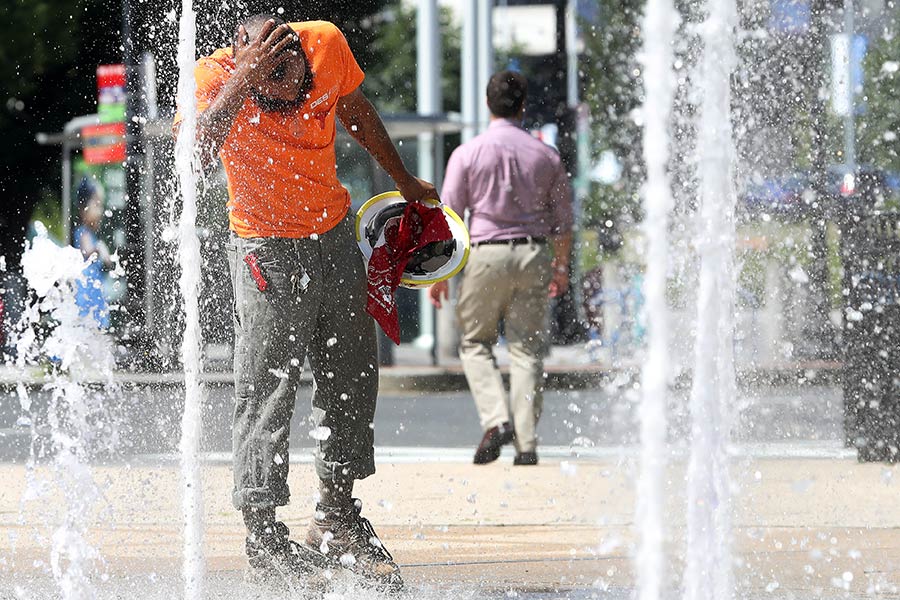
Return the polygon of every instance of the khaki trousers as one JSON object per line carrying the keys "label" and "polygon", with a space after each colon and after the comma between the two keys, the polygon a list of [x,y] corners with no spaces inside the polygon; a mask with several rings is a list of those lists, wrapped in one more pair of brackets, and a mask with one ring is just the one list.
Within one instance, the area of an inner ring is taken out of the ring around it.
{"label": "khaki trousers", "polygon": [[[468,263],[463,273],[457,309],[461,337],[460,356],[468,383],[478,410],[482,427],[485,431],[509,420],[515,428],[517,452],[534,451],[537,443],[535,431],[542,407],[543,362],[549,337],[547,293],[551,266],[550,251],[546,243],[527,243],[518,245],[502,244],[484,244],[472,248]],[[505,332],[510,354],[510,391],[508,399],[493,351],[501,318],[505,324]]]}

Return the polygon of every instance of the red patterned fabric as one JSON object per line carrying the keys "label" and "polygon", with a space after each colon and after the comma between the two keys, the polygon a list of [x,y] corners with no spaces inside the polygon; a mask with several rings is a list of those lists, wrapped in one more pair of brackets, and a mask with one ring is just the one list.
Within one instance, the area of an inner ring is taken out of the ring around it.
{"label": "red patterned fabric", "polygon": [[395,297],[395,291],[400,284],[403,272],[411,256],[428,243],[452,240],[452,235],[441,208],[437,207],[430,207],[418,202],[408,203],[400,220],[389,222],[384,231],[385,243],[374,248],[368,263],[367,277],[368,281],[368,296],[366,310],[379,324],[387,335],[396,344],[400,344],[400,329]]}

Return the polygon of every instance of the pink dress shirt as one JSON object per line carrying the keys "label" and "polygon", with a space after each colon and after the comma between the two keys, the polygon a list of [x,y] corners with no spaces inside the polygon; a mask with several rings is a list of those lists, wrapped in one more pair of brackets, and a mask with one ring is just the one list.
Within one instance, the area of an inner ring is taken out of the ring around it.
{"label": "pink dress shirt", "polygon": [[571,193],[567,173],[557,152],[534,137],[515,123],[506,119],[494,119],[487,131],[455,149],[449,160],[441,195],[442,201],[463,217],[465,209],[469,210],[469,232],[472,243],[526,237],[546,237],[571,231],[573,220]]}

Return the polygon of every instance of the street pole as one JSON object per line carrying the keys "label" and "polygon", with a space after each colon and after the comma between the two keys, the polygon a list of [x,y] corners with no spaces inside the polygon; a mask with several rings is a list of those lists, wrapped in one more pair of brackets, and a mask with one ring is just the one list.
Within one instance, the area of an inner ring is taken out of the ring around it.
{"label": "street pole", "polygon": [[[143,246],[143,262],[144,284],[143,304],[144,312],[144,330],[151,336],[156,330],[156,309],[154,303],[155,282],[154,263],[154,235],[155,213],[154,200],[155,178],[155,152],[153,142],[144,135],[147,130],[141,130],[144,166],[140,175],[140,198]],[[143,52],[141,57],[142,89],[145,109],[144,114],[148,122],[154,122],[158,117],[156,64],[152,52]]]}
{"label": "street pole", "polygon": [[[483,89],[479,89],[478,75],[479,71],[479,46],[478,23],[480,15],[479,5],[489,4],[489,0],[464,0],[462,7],[461,72],[460,99],[462,123],[461,140],[464,143],[472,139],[478,132],[479,115],[478,110],[479,102],[484,104]],[[456,301],[458,286],[458,277],[449,279],[450,296],[443,309],[438,312],[436,327],[436,360],[440,365],[457,358],[459,333],[456,326],[454,306]],[[464,220],[467,215],[460,215]]]}
{"label": "street pole", "polygon": [[482,132],[486,129],[490,120],[490,116],[485,97],[487,85],[494,69],[493,34],[493,0],[482,0],[478,2],[477,29],[478,44],[477,79],[476,97],[478,98],[477,106],[478,114],[478,131]]}
{"label": "street pole", "polygon": [[567,62],[567,103],[570,109],[576,108],[580,101],[580,96],[578,86],[579,79],[578,72],[577,25],[576,20],[576,12],[577,4],[576,0],[568,0],[565,9],[565,31]]}
{"label": "street pole", "polygon": [[[135,42],[133,14],[130,0],[122,0],[122,59],[125,69],[125,133],[126,155],[123,166],[125,177],[125,240],[123,255],[123,264],[126,269],[127,292],[124,300],[130,317],[126,330],[143,329],[143,317],[145,286],[145,270],[143,245],[140,240],[144,231],[140,206],[140,177],[139,172],[142,156],[140,140],[142,127],[136,118],[140,115],[140,97],[141,87],[134,46]],[[148,339],[141,334],[140,339]]]}
{"label": "street pole", "polygon": [[[557,92],[553,118],[558,127],[557,146],[568,171],[576,176],[574,183],[578,183],[576,107],[579,99],[578,89],[575,4],[572,0],[556,0],[554,4],[556,25],[556,51],[552,58],[554,67],[551,82]],[[573,243],[570,258],[570,285],[566,292],[553,303],[551,311],[552,317],[551,335],[555,341],[567,343],[578,339],[580,335],[579,301],[580,297],[577,272],[578,222],[581,200],[577,193],[573,200],[573,210],[576,219]],[[558,95],[564,90],[565,96]]]}
{"label": "street pole", "polygon": [[809,38],[805,46],[804,73],[809,84],[807,95],[811,120],[812,146],[810,160],[812,166],[810,184],[816,202],[809,208],[808,224],[810,231],[809,253],[810,257],[808,286],[812,314],[803,321],[802,336],[811,342],[811,347],[800,346],[800,354],[807,358],[822,359],[833,359],[835,355],[835,336],[830,320],[830,301],[827,293],[828,279],[828,254],[827,229],[830,210],[826,207],[829,202],[827,175],[828,170],[827,125],[825,101],[819,97],[817,82],[825,78],[825,70],[821,48],[827,44],[827,28],[825,20],[826,6],[824,2],[817,2],[812,5]]}
{"label": "street pole", "polygon": [[[440,81],[441,69],[441,37],[439,23],[437,0],[419,0],[417,15],[417,110],[419,115],[434,116],[442,113],[442,102]],[[439,186],[437,175],[437,165],[442,163],[442,144],[434,132],[424,132],[418,135],[418,176]],[[435,311],[430,302],[427,288],[419,290],[419,335],[415,342],[416,347],[431,350],[433,362],[435,358]]]}
{"label": "street pole", "polygon": [[462,26],[461,63],[461,106],[463,126],[462,133],[462,143],[468,141],[476,135],[478,119],[478,37],[477,33],[478,7],[478,0],[464,0]]}
{"label": "street pole", "polygon": [[844,32],[847,38],[848,50],[848,62],[846,75],[847,79],[847,91],[848,97],[847,101],[848,109],[845,116],[843,125],[845,162],[847,172],[853,179],[855,189],[856,186],[856,159],[854,114],[855,110],[855,94],[853,78],[854,46],[855,25],[854,20],[854,5],[853,0],[844,0]]}
{"label": "street pole", "polygon": [[72,168],[71,163],[72,143],[63,140],[62,147],[62,196],[63,243],[67,245],[72,245]]}

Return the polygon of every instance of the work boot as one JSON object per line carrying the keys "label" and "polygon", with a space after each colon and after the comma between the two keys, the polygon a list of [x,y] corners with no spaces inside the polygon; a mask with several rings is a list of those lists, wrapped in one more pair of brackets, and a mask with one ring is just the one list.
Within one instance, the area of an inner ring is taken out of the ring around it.
{"label": "work boot", "polygon": [[277,521],[260,533],[250,533],[246,539],[245,548],[249,565],[246,580],[253,582],[283,584],[290,586],[294,583],[316,584],[321,573],[330,567],[328,561],[316,551],[289,539],[289,529],[284,523]]}
{"label": "work boot", "polygon": [[509,421],[502,424],[491,428],[486,431],[474,455],[474,464],[486,464],[494,461],[498,459],[500,455],[502,446],[513,441],[514,437],[514,431]]}
{"label": "work boot", "polygon": [[361,500],[355,499],[346,507],[331,507],[318,504],[306,538],[306,545],[318,550],[336,565],[344,568],[359,576],[379,589],[391,592],[401,591],[403,585],[398,566],[375,532],[369,520],[361,516]]}

